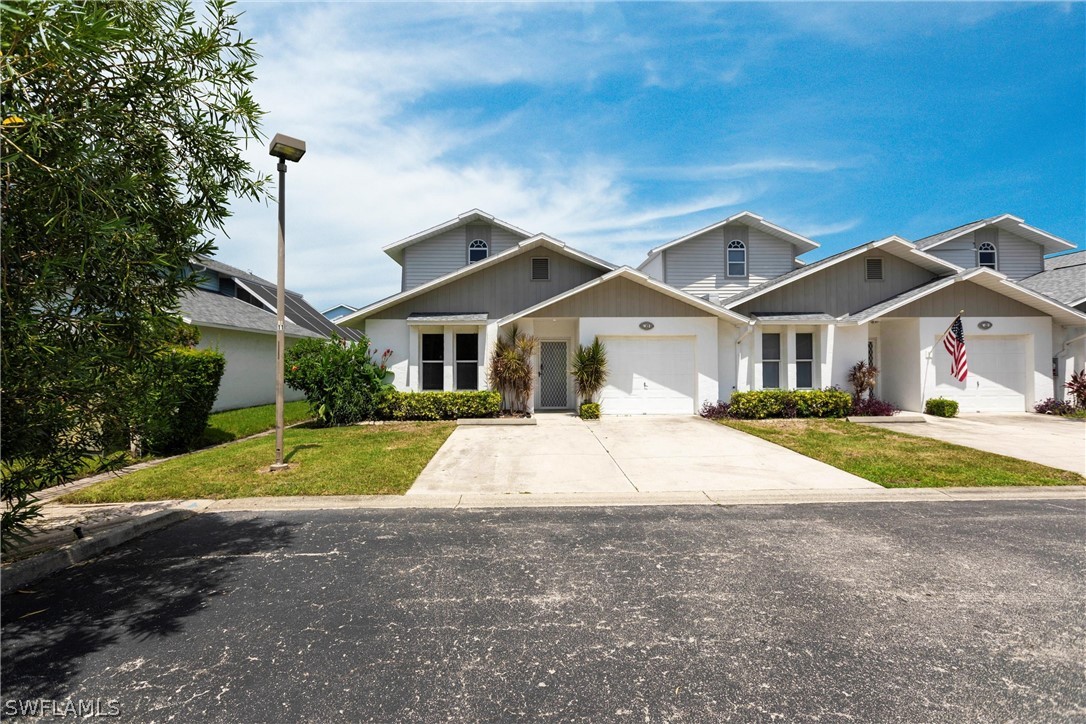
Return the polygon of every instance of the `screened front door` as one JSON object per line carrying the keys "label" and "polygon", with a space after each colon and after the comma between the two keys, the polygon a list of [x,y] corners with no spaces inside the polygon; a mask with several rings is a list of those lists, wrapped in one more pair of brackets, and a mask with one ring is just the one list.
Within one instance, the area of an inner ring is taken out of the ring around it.
{"label": "screened front door", "polygon": [[541,341],[540,346],[539,395],[539,408],[544,409],[568,408],[567,347],[567,341]]}

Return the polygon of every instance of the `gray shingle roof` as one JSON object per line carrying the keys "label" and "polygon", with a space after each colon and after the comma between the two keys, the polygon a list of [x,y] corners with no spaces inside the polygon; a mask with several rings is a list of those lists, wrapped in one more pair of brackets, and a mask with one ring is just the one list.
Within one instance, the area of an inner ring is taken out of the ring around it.
{"label": "gray shingle roof", "polygon": [[427,322],[442,323],[465,322],[486,322],[488,318],[487,313],[459,313],[455,314],[435,313],[411,313],[408,317],[408,322]]}
{"label": "gray shingle roof", "polygon": [[835,317],[826,313],[806,313],[784,314],[780,313],[766,314],[751,313],[750,316],[756,317],[760,322],[773,323],[808,323],[812,324],[823,323],[831,323],[835,321]]}
{"label": "gray shingle roof", "polygon": [[1068,253],[1047,257],[1044,261],[1044,266],[1045,270],[1049,270],[1073,266],[1086,265],[1086,251],[1076,251]]}
{"label": "gray shingle roof", "polygon": [[[183,295],[179,302],[179,310],[184,319],[194,325],[206,325],[272,334],[276,333],[276,318],[274,314],[235,298],[204,290],[198,289]],[[286,336],[323,338],[322,335],[288,321],[284,324]]]}
{"label": "gray shingle roof", "polygon": [[939,243],[960,233],[964,229],[979,224],[990,222],[999,217],[991,217],[974,221],[925,237],[914,242],[916,248],[923,250],[939,244]]}
{"label": "gray shingle roof", "polygon": [[[1020,285],[1068,305],[1074,305],[1086,298],[1086,263],[1076,265],[1064,266],[1050,269],[1019,281]],[[1078,254],[1086,256],[1085,252]]]}

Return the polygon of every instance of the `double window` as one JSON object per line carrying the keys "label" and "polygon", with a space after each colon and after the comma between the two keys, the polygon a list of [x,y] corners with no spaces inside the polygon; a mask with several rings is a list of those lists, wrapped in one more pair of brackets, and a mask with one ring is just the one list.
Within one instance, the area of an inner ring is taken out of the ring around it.
{"label": "double window", "polygon": [[[456,390],[478,390],[479,339],[478,333],[459,333],[454,335],[454,385]],[[421,337],[422,366],[421,389],[425,391],[440,391],[445,389],[445,335],[441,333],[423,333]]]}
{"label": "double window", "polygon": [[[761,337],[762,341],[762,389],[776,389],[782,387],[781,369],[782,353],[782,335],[778,333],[763,333]],[[814,333],[803,332],[794,334],[795,354],[795,389],[810,389],[814,387]]]}
{"label": "double window", "polygon": [[468,246],[468,263],[470,264],[487,258],[489,249],[486,241],[482,239],[473,239]]}
{"label": "double window", "polygon": [[743,277],[747,276],[747,266],[746,247],[744,242],[739,240],[733,240],[728,243],[727,250],[727,277]]}
{"label": "double window", "polygon": [[997,270],[997,251],[995,245],[989,242],[983,242],[977,248],[978,266]]}

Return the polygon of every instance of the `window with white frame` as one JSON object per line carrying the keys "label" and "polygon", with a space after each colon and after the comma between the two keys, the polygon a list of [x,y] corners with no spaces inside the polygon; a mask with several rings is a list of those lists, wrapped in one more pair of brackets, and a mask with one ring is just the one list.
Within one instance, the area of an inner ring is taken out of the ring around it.
{"label": "window with white frame", "polygon": [[747,274],[747,269],[746,246],[744,242],[739,240],[733,240],[729,242],[727,249],[727,277],[745,277]]}
{"label": "window with white frame", "polygon": [[796,333],[795,337],[796,351],[796,389],[809,389],[813,387],[814,354],[814,333]]}
{"label": "window with white frame", "polygon": [[422,360],[421,358],[422,370],[421,381],[423,391],[440,391],[444,389],[444,335],[440,333],[421,334]]}
{"label": "window with white frame", "polygon": [[468,263],[470,264],[487,258],[489,249],[486,241],[482,239],[475,239],[470,242],[468,246]]}
{"label": "window with white frame", "polygon": [[989,242],[983,242],[977,247],[978,266],[993,269],[997,269],[997,251],[995,245]]}
{"label": "window with white frame", "polygon": [[780,388],[781,337],[780,333],[762,333],[762,389]]}
{"label": "window with white frame", "polygon": [[455,337],[455,386],[457,390],[478,390],[478,345],[479,337],[478,333],[457,333]]}

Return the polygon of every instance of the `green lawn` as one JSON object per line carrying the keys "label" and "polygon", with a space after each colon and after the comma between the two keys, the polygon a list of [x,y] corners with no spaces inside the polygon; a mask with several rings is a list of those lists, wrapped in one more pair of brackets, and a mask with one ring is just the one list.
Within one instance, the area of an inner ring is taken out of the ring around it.
{"label": "green lawn", "polygon": [[274,458],[274,437],[268,436],[201,451],[77,491],[62,498],[63,503],[97,503],[152,500],[208,498],[214,499],[262,496],[382,494],[403,494],[456,426],[451,422],[405,422],[389,424],[324,428],[303,425],[285,431],[284,457],[292,469],[272,474],[265,471]]}
{"label": "green lawn", "polygon": [[927,438],[882,430],[875,427],[838,420],[775,420],[745,421],[730,420],[722,422],[730,427],[759,437],[889,488],[916,487],[1043,485],[1067,485],[1086,484],[1086,479],[1076,473]]}
{"label": "green lawn", "polygon": [[[196,447],[205,447],[235,440],[275,428],[275,404],[270,404],[215,413],[210,416],[208,426]],[[285,424],[290,425],[308,420],[313,417],[307,402],[303,400],[286,403],[284,407]]]}

